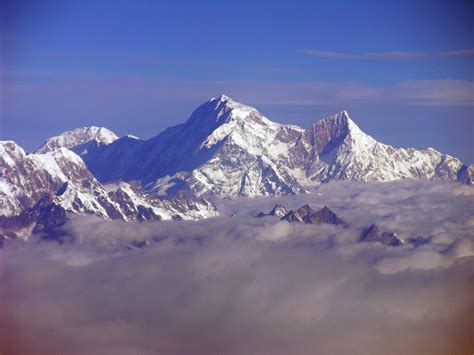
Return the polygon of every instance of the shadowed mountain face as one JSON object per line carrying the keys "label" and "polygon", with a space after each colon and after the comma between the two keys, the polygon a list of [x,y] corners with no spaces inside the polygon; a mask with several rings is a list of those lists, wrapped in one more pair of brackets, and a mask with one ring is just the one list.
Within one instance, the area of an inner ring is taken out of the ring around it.
{"label": "shadowed mountain face", "polygon": [[401,245],[401,241],[394,233],[390,232],[382,232],[377,225],[373,224],[367,228],[362,234],[360,241],[367,242],[379,242],[385,245],[390,246],[397,246]]}
{"label": "shadowed mountain face", "polygon": [[[305,191],[305,187],[333,180],[367,181],[371,180],[388,181],[403,179],[421,179],[472,182],[472,167],[465,166],[457,159],[430,148],[423,150],[396,148],[380,143],[360,130],[345,111],[317,122],[305,129],[296,126],[276,124],[265,117],[254,108],[241,104],[224,95],[206,102],[196,109],[185,123],[169,128],[147,141],[126,137],[99,144],[94,148],[81,151],[81,156],[94,175],[102,182],[139,180],[148,190],[164,195],[180,194],[194,196],[212,195],[221,197],[293,194]],[[54,143],[62,142],[56,137]]]}
{"label": "shadowed mountain face", "polygon": [[287,221],[291,223],[296,222],[303,222],[307,224],[329,224],[337,226],[341,226],[345,228],[349,227],[349,223],[340,218],[332,211],[326,206],[319,210],[315,212],[307,203],[295,211],[291,210],[280,219]]}

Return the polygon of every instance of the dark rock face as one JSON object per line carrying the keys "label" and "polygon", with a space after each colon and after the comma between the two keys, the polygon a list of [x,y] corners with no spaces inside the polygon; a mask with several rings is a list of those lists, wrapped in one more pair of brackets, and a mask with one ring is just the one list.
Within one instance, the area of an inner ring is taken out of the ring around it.
{"label": "dark rock face", "polygon": [[345,228],[349,227],[349,224],[338,216],[326,206],[319,210],[315,212],[307,203],[295,211],[291,211],[281,218],[281,220],[285,220],[291,223],[294,222],[303,222],[307,224],[329,224],[339,226],[341,226]]}
{"label": "dark rock face", "polygon": [[255,216],[258,218],[262,218],[266,216],[270,216],[283,217],[288,214],[288,212],[284,206],[280,204],[276,203],[273,208],[268,214],[264,212],[260,212]]}
{"label": "dark rock face", "polygon": [[427,237],[420,236],[412,238],[411,238],[407,241],[412,244],[415,248],[422,245],[427,244],[431,241],[432,237]]}
{"label": "dark rock face", "polygon": [[384,232],[382,233],[377,225],[373,224],[367,228],[362,234],[360,241],[363,242],[379,242],[385,245],[390,246],[397,246],[401,245],[401,242],[395,234],[391,232]]}
{"label": "dark rock face", "polygon": [[288,212],[287,210],[283,205],[279,204],[275,204],[275,205],[271,211],[270,211],[269,215],[274,216],[281,217],[285,216]]}
{"label": "dark rock face", "polygon": [[292,210],[290,210],[285,216],[280,219],[283,220],[287,221],[291,223],[296,222],[302,222],[302,220],[298,213]]}
{"label": "dark rock face", "polygon": [[305,223],[316,224],[330,224],[335,225],[342,226],[346,228],[350,226],[347,222],[340,218],[332,211],[325,205],[321,210],[315,212],[308,215],[304,218]]}
{"label": "dark rock face", "polygon": [[52,239],[61,242],[66,233],[58,229],[66,223],[67,219],[67,213],[65,209],[53,202],[52,196],[48,194],[43,194],[38,202],[31,208],[27,209],[17,216],[7,217],[0,217],[0,232],[6,236],[16,236],[15,230],[16,231],[34,224],[32,231],[33,234],[41,234],[42,239],[48,240]]}
{"label": "dark rock face", "polygon": [[474,164],[472,164],[468,166],[467,165],[463,165],[457,174],[457,178],[459,182],[469,185],[473,185],[474,181]]}
{"label": "dark rock face", "polygon": [[39,214],[36,220],[36,224],[32,232],[35,233],[55,234],[57,227],[64,225],[67,219],[67,215],[65,209],[55,204],[50,204],[44,208],[39,211]]}

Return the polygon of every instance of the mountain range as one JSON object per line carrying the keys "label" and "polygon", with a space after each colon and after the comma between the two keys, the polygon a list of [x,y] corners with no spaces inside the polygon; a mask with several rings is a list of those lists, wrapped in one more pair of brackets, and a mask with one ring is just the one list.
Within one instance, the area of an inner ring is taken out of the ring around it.
{"label": "mountain range", "polygon": [[[316,122],[306,129],[297,126],[274,123],[253,108],[242,104],[224,95],[206,102],[197,108],[186,122],[167,129],[151,139],[144,141],[130,135],[107,143],[95,138],[85,139],[71,148],[79,154],[95,177],[102,183],[121,181],[138,181],[149,191],[153,191],[162,196],[172,195],[229,197],[289,194],[304,192],[307,187],[334,180],[369,181],[390,181],[402,179],[418,179],[472,182],[473,166],[468,167],[458,159],[430,148],[422,150],[397,148],[379,142],[361,130],[345,111]],[[60,140],[61,136],[48,139],[37,152],[43,152]],[[87,128],[77,130],[77,136],[82,135]]]}
{"label": "mountain range", "polygon": [[242,104],[224,95],[207,101],[197,108],[186,122],[167,129],[147,141],[129,135],[120,138],[108,129],[99,127],[78,128],[48,139],[35,152],[28,154],[13,141],[0,141],[0,215],[6,218],[16,216],[31,208],[46,195],[51,196],[51,202],[71,213],[93,214],[108,219],[121,219],[126,221],[162,219],[199,219],[217,215],[217,209],[208,199],[303,193],[313,186],[335,180],[366,181],[390,181],[404,179],[455,181],[472,184],[474,167],[465,165],[458,159],[430,148],[422,150],[397,148],[381,143],[362,131],[345,111],[316,122],[306,128],[272,122],[253,107]]}

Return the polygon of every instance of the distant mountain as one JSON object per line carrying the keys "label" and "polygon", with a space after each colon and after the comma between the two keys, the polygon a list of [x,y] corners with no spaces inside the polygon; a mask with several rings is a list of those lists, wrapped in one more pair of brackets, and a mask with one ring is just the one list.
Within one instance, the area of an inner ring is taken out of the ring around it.
{"label": "distant mountain", "polygon": [[[79,128],[48,139],[34,154],[27,154],[11,140],[0,143],[0,225],[17,225],[27,217],[14,222],[8,218],[15,218],[35,207],[46,194],[56,214],[63,209],[67,213],[93,214],[108,219],[119,219],[127,221],[165,219],[199,219],[217,215],[216,207],[202,197],[226,198],[240,196],[279,195],[301,193],[312,186],[334,180],[369,181],[389,181],[401,179],[419,179],[453,181],[472,184],[474,167],[463,165],[458,159],[429,148],[422,150],[395,148],[377,141],[361,131],[345,111],[317,122],[306,129],[295,126],[274,123],[253,108],[223,96],[211,99],[197,108],[186,122],[168,129],[148,140],[141,140],[133,136],[117,137],[112,131],[99,127]],[[288,212],[281,206],[276,206],[270,214],[290,220],[301,220],[307,223],[326,223],[345,225],[329,208],[314,212],[309,207]]]}
{"label": "distant mountain", "polygon": [[84,127],[65,132],[57,136],[52,137],[46,140],[41,147],[38,148],[35,153],[45,153],[53,151],[59,148],[68,148],[80,155],[86,154],[101,145],[106,145],[114,142],[118,137],[111,131],[103,127],[98,127],[93,126],[89,127]]}
{"label": "distant mountain", "polygon": [[296,222],[303,222],[307,224],[329,224],[339,226],[341,226],[345,228],[349,227],[349,223],[344,220],[340,218],[331,210],[326,206],[315,212],[307,203],[295,211],[291,210],[280,219],[287,221],[291,223]]}
{"label": "distant mountain", "polygon": [[103,182],[118,181],[122,180],[123,172],[130,165],[136,150],[145,142],[134,136],[127,135],[114,141],[114,144],[97,146],[93,149],[89,149],[88,153],[81,156],[91,171],[98,180]]}
{"label": "distant mountain", "polygon": [[270,212],[269,215],[272,216],[281,217],[285,216],[288,212],[286,208],[280,204],[276,204]]}
{"label": "distant mountain", "polygon": [[133,184],[121,182],[104,186],[93,176],[84,162],[77,154],[66,148],[59,148],[43,154],[26,154],[23,149],[11,141],[0,141],[0,217],[0,231],[13,225],[20,228],[21,221],[26,222],[21,227],[33,227],[38,221],[25,218],[13,222],[8,218],[14,218],[31,209],[46,195],[52,203],[70,213],[93,214],[106,219],[119,219],[127,221],[139,220],[174,219],[199,219],[218,215],[213,204],[203,199],[188,200],[184,199],[162,199],[152,196]]}
{"label": "distant mountain", "polygon": [[391,246],[398,246],[402,244],[401,240],[397,236],[395,233],[389,232],[382,232],[378,226],[373,224],[366,228],[363,232],[361,236],[360,241],[365,242],[379,242],[384,245]]}
{"label": "distant mountain", "polygon": [[390,181],[402,179],[419,179],[453,181],[472,183],[473,166],[467,167],[458,159],[430,148],[421,150],[397,148],[378,142],[359,128],[345,111],[314,123],[307,130],[296,126],[273,123],[254,108],[239,103],[224,95],[206,102],[196,109],[185,123],[169,128],[147,141],[129,138],[118,139],[109,144],[103,144],[94,149],[83,151],[81,156],[95,176],[102,182],[138,180],[149,190],[161,195],[214,196],[221,197],[294,194],[304,192],[307,187],[334,180],[369,181]]}

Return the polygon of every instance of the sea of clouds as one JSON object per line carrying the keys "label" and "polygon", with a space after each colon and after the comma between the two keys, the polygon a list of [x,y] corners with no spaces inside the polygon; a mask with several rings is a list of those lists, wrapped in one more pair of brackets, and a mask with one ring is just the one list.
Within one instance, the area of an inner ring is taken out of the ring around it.
{"label": "sea of clouds", "polygon": [[[474,188],[457,184],[403,181],[392,183],[331,183],[322,185],[308,194],[281,197],[241,198],[217,202],[221,217],[200,221],[130,223],[103,220],[89,216],[72,216],[64,228],[68,235],[63,244],[36,239],[9,241],[0,252],[0,352],[26,354],[470,354],[474,348],[474,292]],[[326,225],[289,224],[274,217],[254,218],[255,213],[270,210],[276,202],[293,209],[307,203],[317,210],[326,205],[352,225],[347,229]],[[359,242],[362,229],[375,222],[384,230],[395,232],[403,240],[419,236],[430,238],[428,243],[416,247],[409,243],[396,247]]]}

